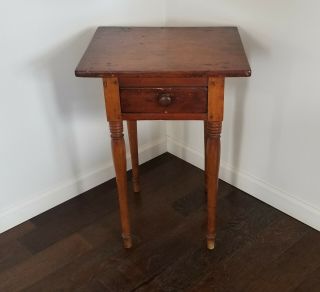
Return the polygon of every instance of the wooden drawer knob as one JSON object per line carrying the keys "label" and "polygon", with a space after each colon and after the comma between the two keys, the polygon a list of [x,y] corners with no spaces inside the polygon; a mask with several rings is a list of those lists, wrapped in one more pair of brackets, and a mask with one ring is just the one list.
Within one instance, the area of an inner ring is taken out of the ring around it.
{"label": "wooden drawer knob", "polygon": [[158,101],[159,105],[163,106],[167,106],[171,104],[172,100],[170,94],[164,93],[166,94],[161,94],[158,99]]}

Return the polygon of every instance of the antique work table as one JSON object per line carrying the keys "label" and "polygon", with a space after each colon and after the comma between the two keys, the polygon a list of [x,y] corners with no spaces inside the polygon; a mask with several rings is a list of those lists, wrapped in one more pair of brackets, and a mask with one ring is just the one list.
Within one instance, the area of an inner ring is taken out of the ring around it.
{"label": "antique work table", "polygon": [[216,201],[218,186],[218,177],[220,154],[220,136],[223,117],[224,95],[224,83],[225,77],[244,77],[252,74],[236,27],[161,28],[151,28],[99,27],[75,71],[76,76],[102,78],[103,82],[106,109],[111,135],[113,158],[116,175],[122,231],[122,236],[125,249],[132,246],[127,198],[126,157],[125,143],[123,136],[123,120],[127,120],[131,157],[132,161],[133,187],[134,192],[139,192],[137,126],[137,120],[203,120],[205,137],[205,171],[207,195],[208,222],[207,233],[207,247],[213,250],[215,241],[215,233]]}

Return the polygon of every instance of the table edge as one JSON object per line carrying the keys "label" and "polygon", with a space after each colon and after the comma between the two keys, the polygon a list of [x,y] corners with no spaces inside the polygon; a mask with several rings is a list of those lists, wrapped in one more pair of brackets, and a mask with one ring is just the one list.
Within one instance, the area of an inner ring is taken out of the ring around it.
{"label": "table edge", "polygon": [[243,70],[221,71],[201,71],[197,72],[193,71],[169,71],[165,72],[133,71],[123,72],[125,71],[115,72],[108,72],[100,71],[102,72],[96,71],[97,72],[77,70],[76,68],[75,72],[75,76],[78,77],[104,78],[109,77],[157,77],[169,78],[180,77],[210,77],[208,76],[217,77],[250,77],[252,73],[251,69]]}

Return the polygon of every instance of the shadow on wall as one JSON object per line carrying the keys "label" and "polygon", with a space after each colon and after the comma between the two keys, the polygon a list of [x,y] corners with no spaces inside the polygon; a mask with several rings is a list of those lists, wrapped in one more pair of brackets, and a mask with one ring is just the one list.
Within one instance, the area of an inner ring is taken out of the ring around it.
{"label": "shadow on wall", "polygon": [[[232,126],[233,138],[231,165],[236,171],[231,173],[232,175],[230,183],[234,185],[238,185],[238,177],[237,170],[240,168],[241,162],[244,132],[244,122],[245,118],[254,122],[255,116],[251,116],[252,112],[246,111],[246,105],[248,101],[248,84],[254,82],[255,76],[254,61],[250,62],[251,56],[253,55],[257,56],[262,54],[265,55],[268,53],[264,47],[259,43],[250,35],[244,30],[239,27],[239,31],[252,72],[252,77],[246,78],[235,78],[230,82],[227,83],[234,95],[233,114],[233,122]],[[252,143],[256,143],[253,140]]]}
{"label": "shadow on wall", "polygon": [[[39,85],[40,95],[39,103],[42,104],[43,111],[47,120],[47,127],[50,132],[52,151],[57,157],[64,160],[58,163],[63,167],[62,172],[67,168],[72,179],[80,176],[81,172],[79,162],[76,134],[76,126],[83,121],[96,120],[99,115],[105,119],[105,115],[102,94],[101,84],[97,85],[98,80],[92,79],[85,79],[76,78],[74,74],[75,68],[81,57],[95,30],[93,28],[84,31],[70,38],[66,41],[60,44],[35,60],[32,61],[31,65],[33,73],[36,77]],[[81,186],[77,186],[79,194],[81,190]]]}
{"label": "shadow on wall", "polygon": [[[269,54],[268,50],[261,44],[244,30],[240,27],[238,27],[245,50],[251,66],[253,76],[248,78],[228,78],[227,80],[228,92],[234,93],[234,95],[230,97],[226,96],[226,99],[230,98],[234,99],[232,107],[233,108],[232,119],[232,137],[233,144],[232,147],[232,156],[230,160],[230,164],[235,170],[239,169],[243,143],[244,119],[250,120],[250,119],[254,120],[256,117],[250,114],[253,114],[245,109],[248,97],[248,84],[254,82],[255,74],[254,61],[250,62],[250,58],[252,55],[256,56]],[[234,23],[220,23],[203,21],[205,22],[194,21],[179,19],[178,21],[170,20],[167,26],[229,26],[227,25],[234,26]],[[190,140],[189,126],[185,123],[182,128],[184,140]],[[232,172],[231,184],[237,185],[238,180],[237,172]],[[230,108],[226,108],[227,111]],[[253,140],[252,143],[256,143]]]}

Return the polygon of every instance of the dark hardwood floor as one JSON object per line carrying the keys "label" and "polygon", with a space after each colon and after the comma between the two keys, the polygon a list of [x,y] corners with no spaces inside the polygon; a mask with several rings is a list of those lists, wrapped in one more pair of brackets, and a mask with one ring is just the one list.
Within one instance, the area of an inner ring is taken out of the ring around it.
{"label": "dark hardwood floor", "polygon": [[115,181],[111,180],[0,235],[0,291],[192,291],[282,291],[320,291],[320,233],[224,182],[220,180],[218,206],[218,230],[216,248],[212,251],[207,251],[205,240],[206,218],[203,171],[167,153],[141,165],[141,194],[133,194],[129,184],[130,205],[134,244],[131,250],[123,250],[120,231]]}

